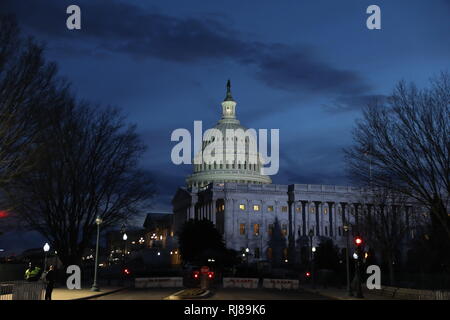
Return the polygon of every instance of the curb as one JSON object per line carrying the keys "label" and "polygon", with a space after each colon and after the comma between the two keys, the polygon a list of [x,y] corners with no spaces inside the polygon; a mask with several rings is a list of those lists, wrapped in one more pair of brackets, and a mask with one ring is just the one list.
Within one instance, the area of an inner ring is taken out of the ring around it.
{"label": "curb", "polygon": [[90,299],[99,297],[111,294],[127,289],[129,287],[124,287],[122,288],[116,289],[111,291],[105,292],[100,293],[85,297],[78,298],[72,299],[69,300],[88,300]]}

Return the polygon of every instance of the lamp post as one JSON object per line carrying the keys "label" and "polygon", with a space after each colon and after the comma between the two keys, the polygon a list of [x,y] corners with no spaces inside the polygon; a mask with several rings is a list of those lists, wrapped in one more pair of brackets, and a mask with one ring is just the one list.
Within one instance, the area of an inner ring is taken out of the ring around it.
{"label": "lamp post", "polygon": [[95,221],[95,222],[97,225],[97,231],[96,250],[95,260],[94,275],[94,279],[91,291],[100,291],[98,286],[97,283],[97,277],[98,263],[99,245],[100,225],[103,221],[102,220],[98,215]]}
{"label": "lamp post", "polygon": [[50,249],[50,245],[47,243],[45,243],[43,247],[44,253],[44,271],[46,270],[47,262],[47,254]]}
{"label": "lamp post", "polygon": [[312,288],[315,289],[315,273],[314,269],[315,267],[315,257],[316,247],[313,246],[311,249],[312,261]]}
{"label": "lamp post", "polygon": [[346,234],[346,265],[347,285],[348,296],[353,296],[352,288],[351,287],[350,283],[350,279],[349,252],[349,245],[350,247],[349,240],[349,232],[350,228],[348,225],[344,225],[343,227]]}
{"label": "lamp post", "polygon": [[312,256],[313,238],[314,234],[313,229],[310,229],[308,234],[309,238],[309,250],[308,256],[311,269],[311,276],[313,285],[314,287],[314,274],[312,269],[313,267]]}
{"label": "lamp post", "polygon": [[126,246],[127,238],[128,238],[126,233],[123,234],[124,245],[124,249],[123,262],[125,262]]}
{"label": "lamp post", "polygon": [[245,250],[246,254],[247,266],[247,277],[249,273],[249,255],[250,249],[247,247]]}

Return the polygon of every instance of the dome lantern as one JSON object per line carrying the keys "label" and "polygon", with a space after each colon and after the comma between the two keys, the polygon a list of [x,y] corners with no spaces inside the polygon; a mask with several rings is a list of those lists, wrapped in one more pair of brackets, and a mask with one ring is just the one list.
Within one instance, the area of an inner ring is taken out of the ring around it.
{"label": "dome lantern", "polygon": [[231,83],[229,79],[227,82],[227,89],[226,96],[223,102],[222,103],[222,119],[236,119],[236,104],[237,104],[232,97],[231,92]]}

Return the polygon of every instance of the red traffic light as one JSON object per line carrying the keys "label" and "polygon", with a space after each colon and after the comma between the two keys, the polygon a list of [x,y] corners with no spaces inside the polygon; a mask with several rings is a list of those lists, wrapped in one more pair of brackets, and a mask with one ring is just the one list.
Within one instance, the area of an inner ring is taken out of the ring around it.
{"label": "red traffic light", "polygon": [[196,279],[200,278],[199,277],[199,273],[200,272],[196,271],[193,273],[193,277]]}
{"label": "red traffic light", "polygon": [[211,279],[214,277],[214,272],[208,272],[208,278]]}
{"label": "red traffic light", "polygon": [[311,275],[311,273],[310,272],[306,272],[305,276],[306,274],[306,277],[310,277]]}
{"label": "red traffic light", "polygon": [[360,236],[356,236],[358,237],[355,237],[354,241],[356,245],[356,246],[360,246],[363,242],[362,238]]}
{"label": "red traffic light", "polygon": [[127,268],[126,267],[123,271],[124,274],[129,275],[131,274],[131,271]]}

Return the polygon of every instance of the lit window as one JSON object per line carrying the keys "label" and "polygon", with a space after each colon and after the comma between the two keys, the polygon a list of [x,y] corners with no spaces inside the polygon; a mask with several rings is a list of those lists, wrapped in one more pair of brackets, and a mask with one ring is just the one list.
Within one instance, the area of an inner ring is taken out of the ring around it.
{"label": "lit window", "polygon": [[254,235],[257,236],[259,235],[260,231],[260,225],[258,224],[254,224]]}
{"label": "lit window", "polygon": [[260,206],[258,205],[253,205],[253,210],[255,211],[259,211],[260,210]]}
{"label": "lit window", "polygon": [[314,207],[310,207],[310,213],[314,213],[315,212],[315,208]]}
{"label": "lit window", "polygon": [[328,208],[324,208],[324,214],[327,214],[328,212]]}
{"label": "lit window", "polygon": [[282,212],[287,212],[288,207],[286,206],[282,206]]}
{"label": "lit window", "polygon": [[284,248],[283,251],[284,260],[285,259],[289,258],[288,257],[288,248]]}
{"label": "lit window", "polygon": [[240,233],[241,235],[245,235],[245,224],[240,224]]}
{"label": "lit window", "polygon": [[240,210],[245,210],[245,204],[240,204],[239,206]]}
{"label": "lit window", "polygon": [[269,212],[273,212],[274,211],[274,207],[271,205],[270,204],[267,208],[267,209]]}
{"label": "lit window", "polygon": [[288,232],[286,223],[285,225],[284,223],[282,226],[282,232],[284,236],[287,236]]}
{"label": "lit window", "polygon": [[301,211],[301,207],[296,207],[296,212],[300,213]]}

